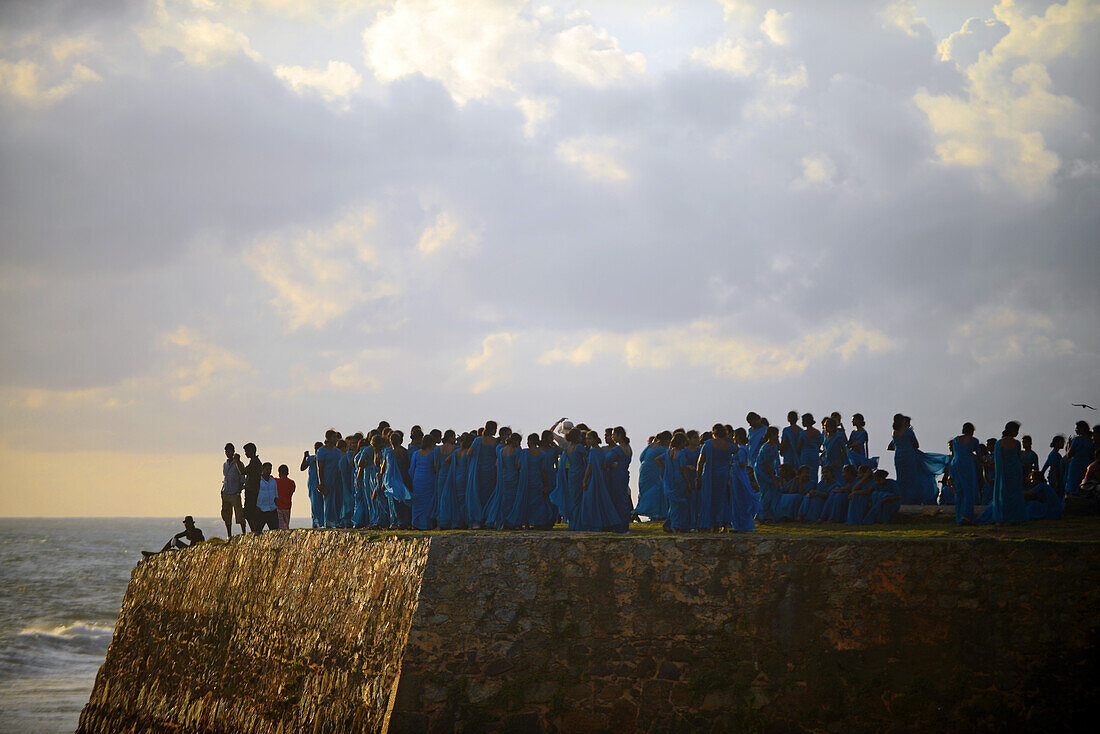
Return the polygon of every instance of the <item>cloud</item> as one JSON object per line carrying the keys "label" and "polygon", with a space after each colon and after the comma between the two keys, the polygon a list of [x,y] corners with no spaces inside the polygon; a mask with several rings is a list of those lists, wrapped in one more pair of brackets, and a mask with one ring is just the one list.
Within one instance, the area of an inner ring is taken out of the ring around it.
{"label": "cloud", "polygon": [[960,30],[952,33],[940,42],[938,49],[941,60],[953,62],[959,70],[964,70],[976,62],[981,52],[989,52],[1010,30],[1007,24],[995,18],[988,19],[970,18],[963,25]]}
{"label": "cloud", "polygon": [[72,66],[67,77],[55,84],[43,85],[42,78],[44,70],[39,64],[26,59],[16,62],[0,59],[0,93],[14,98],[29,105],[47,105],[58,101],[68,96],[86,84],[102,80],[100,75],[85,65],[77,63]]}
{"label": "cloud", "polygon": [[523,96],[515,103],[525,117],[524,129],[524,135],[529,138],[534,137],[540,124],[552,116],[555,105],[555,100],[547,98],[535,98]]}
{"label": "cloud", "polygon": [[464,358],[465,372],[475,380],[468,389],[476,395],[500,386],[508,381],[511,371],[511,361],[510,354],[512,346],[517,340],[517,336],[508,332],[500,332],[487,335],[482,341],[479,352]]}
{"label": "cloud", "polygon": [[464,227],[455,214],[445,210],[439,213],[434,220],[422,233],[417,243],[417,249],[422,256],[435,255],[448,250],[453,250],[466,255],[470,254],[478,245],[478,234]]}
{"label": "cloud", "polygon": [[394,350],[380,349],[364,349],[329,372],[323,386],[311,387],[314,391],[329,388],[342,392],[361,393],[372,393],[380,391],[384,385],[383,374],[394,369],[401,361]]}
{"label": "cloud", "polygon": [[753,47],[740,40],[736,41],[727,37],[720,39],[712,46],[694,48],[691,55],[692,60],[710,67],[729,72],[741,76],[747,76],[755,71],[759,65],[755,55]]}
{"label": "cloud", "polygon": [[688,325],[621,333],[595,331],[578,336],[566,336],[539,357],[540,364],[549,365],[556,364],[585,365],[602,355],[614,357],[633,370],[667,370],[686,367],[708,368],[716,377],[750,381],[779,379],[803,373],[813,362],[833,356],[849,361],[859,354],[873,355],[894,348],[894,342],[883,334],[854,322],[804,334],[794,342],[781,346],[747,338],[725,335],[716,322],[701,320]]}
{"label": "cloud", "polygon": [[165,376],[171,395],[179,401],[187,401],[215,387],[220,388],[253,370],[248,362],[231,351],[212,344],[199,336],[194,330],[182,326],[162,336],[164,343],[174,348],[174,367]]}
{"label": "cloud", "polygon": [[258,62],[262,58],[252,47],[247,35],[224,24],[213,21],[204,16],[179,20],[172,18],[164,6],[160,4],[153,23],[134,29],[148,54],[156,54],[165,48],[171,48],[180,52],[188,63],[201,67],[215,67],[241,55]]}
{"label": "cloud", "polygon": [[978,309],[973,315],[954,330],[949,341],[949,351],[953,354],[967,355],[978,365],[1006,369],[1025,358],[1040,358],[1046,360],[1065,357],[1074,353],[1077,347],[1073,341],[1059,334],[1052,320],[1041,314],[1028,312],[1009,306],[986,305]]}
{"label": "cloud", "polygon": [[379,279],[374,267],[378,261],[377,253],[368,236],[376,220],[369,206],[351,209],[335,222],[321,229],[294,229],[258,239],[244,255],[245,264],[275,293],[270,303],[282,316],[290,332],[306,327],[317,329],[346,314],[356,305],[396,295],[396,285]]}
{"label": "cloud", "polygon": [[930,28],[925,18],[918,16],[916,8],[912,0],[896,0],[888,5],[880,12],[879,16],[885,27],[899,30],[911,37],[916,37],[922,33],[932,33]]}
{"label": "cloud", "polygon": [[836,167],[828,155],[821,153],[804,156],[802,160],[802,174],[794,183],[795,188],[804,189],[825,189],[830,188],[834,185],[837,173]]}
{"label": "cloud", "polygon": [[325,68],[307,68],[300,66],[277,65],[274,70],[275,75],[287,83],[290,88],[299,94],[316,93],[329,102],[345,102],[361,86],[362,77],[350,64],[340,61],[330,60]]}
{"label": "cloud", "polygon": [[613,182],[624,181],[630,178],[630,174],[620,163],[617,156],[623,146],[615,139],[582,137],[563,141],[559,143],[556,149],[558,158],[568,164],[578,168],[593,180]]}
{"label": "cloud", "polygon": [[1047,147],[1045,134],[1074,123],[1079,107],[1073,98],[1055,93],[1046,63],[1081,52],[1095,31],[1100,14],[1100,4],[1086,0],[1069,0],[1063,5],[1050,5],[1042,16],[1027,16],[1009,0],[1004,0],[994,8],[997,24],[976,25],[969,19],[958,36],[949,37],[939,52],[964,61],[973,56],[973,48],[967,50],[965,41],[979,30],[987,43],[1000,36],[993,47],[965,68],[967,84],[965,95],[935,94],[920,89],[912,99],[924,113],[937,139],[936,152],[941,162],[986,170],[1026,196],[1049,194],[1051,181],[1061,164],[1059,156]]}
{"label": "cloud", "polygon": [[432,0],[398,0],[389,12],[383,12],[364,32],[365,61],[380,82],[389,83],[417,73],[442,83],[459,106],[475,99],[483,99],[519,90],[519,78],[527,67],[548,68],[588,87],[603,87],[616,81],[645,73],[645,58],[641,53],[624,53],[614,36],[588,22],[585,12],[558,18],[550,8],[532,8],[524,0],[476,0],[461,4]]}
{"label": "cloud", "polygon": [[789,21],[792,13],[780,13],[774,9],[769,9],[766,13],[763,21],[759,28],[774,45],[783,46],[789,45],[791,41],[791,37],[789,29]]}

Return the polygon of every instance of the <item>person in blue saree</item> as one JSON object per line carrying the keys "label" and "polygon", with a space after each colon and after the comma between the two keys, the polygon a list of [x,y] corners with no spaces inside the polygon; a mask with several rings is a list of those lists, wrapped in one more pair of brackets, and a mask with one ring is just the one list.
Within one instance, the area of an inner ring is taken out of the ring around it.
{"label": "person in blue saree", "polygon": [[496,485],[496,451],[498,443],[496,439],[497,423],[491,420],[486,422],[483,432],[474,439],[468,454],[466,488],[466,514],[469,527],[476,529],[482,527],[486,520],[486,509]]}
{"label": "person in blue saree", "polygon": [[353,458],[352,451],[347,439],[338,441],[337,447],[341,452],[340,471],[342,482],[341,506],[338,527],[343,528],[350,528],[355,502],[354,493],[354,479],[352,465]]}
{"label": "person in blue saree", "polygon": [[870,508],[867,514],[868,523],[887,523],[900,508],[902,499],[897,483],[893,480],[888,478],[888,472],[882,468],[874,471],[874,483],[870,498]]}
{"label": "person in blue saree", "polygon": [[1065,445],[1065,438],[1061,435],[1057,435],[1052,438],[1050,445],[1051,449],[1041,470],[1045,477],[1047,483],[1060,497],[1064,491],[1065,479],[1063,458],[1061,452]]}
{"label": "person in blue saree", "polygon": [[[685,432],[686,444],[683,455],[684,462],[690,469],[695,479],[691,488],[687,495],[688,507],[692,519],[691,523],[693,529],[698,527],[700,510],[699,479],[696,468],[701,451],[701,446],[703,438],[697,430],[692,429]],[[708,431],[706,438],[710,437]]]}
{"label": "person in blue saree", "polygon": [[845,523],[848,515],[849,498],[858,481],[855,468],[849,465],[844,465],[841,475],[841,480],[834,485],[829,494],[821,513],[821,522]]}
{"label": "person in blue saree", "polygon": [[996,440],[991,438],[985,445],[978,446],[979,496],[977,504],[982,505],[988,505],[992,500],[992,496],[995,470],[993,456]]}
{"label": "person in blue saree", "polygon": [[870,457],[869,448],[869,437],[865,427],[865,421],[864,416],[860,413],[853,413],[852,420],[853,429],[847,438],[850,446],[853,442],[858,444],[857,449],[864,457]]}
{"label": "person in blue saree", "polygon": [[822,465],[832,466],[835,473],[839,475],[843,468],[848,462],[846,437],[833,417],[824,418],[824,441],[822,451]]}
{"label": "person in blue saree", "polygon": [[733,432],[735,451],[731,454],[730,473],[730,530],[736,532],[755,532],[754,519],[761,509],[759,498],[753,489],[749,475],[749,457],[747,431],[739,427]]}
{"label": "person in blue saree", "polygon": [[892,438],[887,450],[894,451],[896,480],[901,490],[904,504],[935,504],[938,491],[935,477],[944,471],[950,460],[949,455],[926,453],[919,450],[919,443],[913,431],[910,418],[901,414],[894,415]]}
{"label": "person in blue saree", "polygon": [[374,433],[370,441],[372,452],[372,464],[365,468],[367,474],[368,506],[368,527],[378,529],[390,527],[389,500],[385,493],[385,487],[382,476],[385,451],[388,446],[388,434]]}
{"label": "person in blue saree", "polygon": [[863,443],[855,440],[849,440],[845,450],[846,462],[854,467],[858,470],[862,467],[867,467],[873,471],[878,468],[879,457],[867,457],[864,451],[864,447]]}
{"label": "person in blue saree", "polygon": [[760,416],[755,412],[749,412],[746,416],[746,421],[749,427],[748,432],[750,460],[754,466],[760,448],[763,443],[768,426],[768,421]]}
{"label": "person in blue saree", "polygon": [[373,463],[373,452],[369,439],[364,439],[359,443],[359,447],[354,457],[353,462],[355,494],[355,504],[351,522],[353,527],[362,528],[369,526],[370,517],[369,473],[363,469]]}
{"label": "person in blue saree", "polygon": [[614,526],[615,532],[625,532],[633,514],[634,510],[630,494],[629,479],[630,475],[629,468],[633,455],[628,436],[621,425],[611,429],[611,441],[605,454],[605,462],[609,467],[608,480],[610,496],[616,511],[617,521]]}
{"label": "person in blue saree", "polygon": [[520,452],[520,477],[517,493],[517,520],[520,527],[535,529],[549,529],[553,524],[553,513],[549,498],[549,479],[552,469],[550,450],[544,447],[539,434],[533,433],[527,437],[527,448]]}
{"label": "person in blue saree", "polygon": [[821,452],[823,437],[816,427],[813,413],[806,413],[801,416],[803,430],[799,437],[799,452],[798,465],[810,467],[811,479],[816,485],[821,464]]}
{"label": "person in blue saree", "polygon": [[797,468],[800,464],[800,441],[802,430],[798,425],[799,415],[797,411],[790,411],[787,415],[788,425],[782,429],[779,447],[782,462]]}
{"label": "person in blue saree", "polygon": [[776,517],[775,513],[779,492],[778,479],[779,457],[778,446],[779,434],[777,428],[769,426],[765,431],[764,442],[761,446],[753,466],[754,475],[760,490],[761,509],[757,517],[758,521],[774,521]]}
{"label": "person in blue saree", "polygon": [[559,458],[558,476],[561,483],[560,491],[564,505],[568,508],[567,521],[570,530],[579,529],[581,523],[580,516],[580,507],[584,489],[584,481],[588,451],[582,443],[584,436],[579,428],[574,427],[566,432],[566,447]]}
{"label": "person in blue saree", "polygon": [[626,525],[620,526],[620,520],[610,496],[605,474],[605,453],[601,446],[599,434],[595,431],[589,431],[587,435],[588,452],[584,478],[584,487],[578,514],[579,518],[578,529],[584,531],[607,531],[626,532]]}
{"label": "person in blue saree", "polygon": [[338,528],[342,499],[342,479],[340,465],[342,455],[337,446],[337,432],[331,429],[326,432],[324,445],[316,451],[316,462],[318,470],[318,490],[323,495],[325,503],[325,528]]}
{"label": "person in blue saree", "polygon": [[383,453],[381,473],[385,496],[387,500],[391,528],[406,529],[411,528],[411,512],[409,507],[412,497],[406,482],[407,471],[402,471],[401,452],[405,452],[402,432],[395,431],[390,434],[390,446],[384,449]]}
{"label": "person in blue saree", "polygon": [[821,522],[823,519],[822,515],[826,501],[837,484],[831,467],[825,467],[821,469],[822,478],[815,486],[811,484],[809,490],[805,496],[797,514],[797,520],[805,522]]}
{"label": "person in blue saree", "polygon": [[324,496],[317,490],[318,482],[317,464],[315,452],[325,444],[317,441],[314,445],[314,456],[306,450],[301,464],[300,471],[307,471],[307,487],[310,503],[312,528],[321,528],[325,526],[324,511]]}
{"label": "person in blue saree", "polygon": [[663,474],[664,460],[668,453],[668,447],[672,437],[670,432],[663,431],[647,444],[640,454],[640,465],[638,479],[638,502],[634,512],[655,521],[663,522],[667,515],[668,505],[663,489]]}
{"label": "person in blue saree", "polygon": [[1086,421],[1081,420],[1075,424],[1075,435],[1070,442],[1065,461],[1065,494],[1069,495],[1075,493],[1079,490],[1087,468],[1092,459],[1094,447],[1089,427]]}
{"label": "person in blue saree", "polygon": [[1039,469],[1038,455],[1033,449],[1033,438],[1029,435],[1024,435],[1021,440],[1022,444],[1021,461],[1025,477],[1030,477],[1032,471]]}
{"label": "person in blue saree", "polygon": [[710,530],[727,527],[731,524],[730,507],[729,468],[735,447],[728,439],[724,424],[717,423],[712,427],[710,439],[703,443],[696,463],[696,474],[699,478],[698,505],[695,521],[695,528],[701,530]]}
{"label": "person in blue saree", "polygon": [[968,422],[963,425],[961,433],[950,441],[952,459],[948,468],[954,496],[957,524],[971,524],[975,522],[974,507],[978,499],[980,489],[979,480],[979,467],[977,457],[979,442],[974,436],[975,428],[972,423]]}
{"label": "person in blue saree", "polygon": [[[449,429],[441,434],[436,430],[431,431],[432,435],[441,439],[441,443],[438,447],[438,454],[439,464],[436,481],[436,487],[432,504],[431,519],[434,527],[440,527],[440,515],[445,513],[442,507],[443,497],[449,475],[453,467],[453,462],[447,461],[457,449],[457,436],[453,430]],[[449,508],[446,513],[450,519],[453,515],[453,511]]]}
{"label": "person in blue saree", "polygon": [[492,529],[513,529],[517,527],[514,523],[516,516],[515,511],[520,469],[518,454],[521,449],[521,434],[509,432],[504,439],[504,445],[497,451],[496,466],[496,485],[486,508],[484,527]]}
{"label": "person in blue saree", "polygon": [[669,509],[664,528],[673,532],[686,532],[691,530],[693,520],[687,498],[688,493],[693,490],[694,474],[689,465],[686,450],[686,434],[676,433],[671,437],[669,453],[665,459],[664,482],[664,490],[668,501]]}
{"label": "person in blue saree", "polygon": [[775,506],[775,518],[777,522],[791,522],[796,520],[803,501],[805,497],[804,493],[809,480],[809,471],[808,467],[799,468],[797,474],[793,464],[785,463],[780,466],[778,477],[780,482],[780,489]]}
{"label": "person in blue saree", "polygon": [[846,520],[846,524],[853,525],[869,524],[874,521],[870,518],[871,496],[874,490],[873,481],[873,470],[868,465],[857,468],[857,479],[850,492]]}
{"label": "person in blue saree", "polygon": [[436,490],[438,473],[440,463],[439,452],[435,445],[435,436],[429,433],[421,439],[420,447],[410,455],[410,476],[412,481],[411,494],[411,523],[414,528],[420,530],[432,530],[432,506]]}
{"label": "person in blue saree", "polygon": [[1029,487],[1024,492],[1028,520],[1058,520],[1062,518],[1064,500],[1045,480],[1043,474],[1035,468],[1029,476]]}
{"label": "person in blue saree", "polygon": [[1020,444],[1016,437],[1019,433],[1020,423],[1010,420],[1002,433],[1002,438],[995,444],[994,451],[995,474],[992,501],[978,520],[978,524],[988,524],[1019,523],[1027,520],[1027,510],[1023,492],[1023,475]]}

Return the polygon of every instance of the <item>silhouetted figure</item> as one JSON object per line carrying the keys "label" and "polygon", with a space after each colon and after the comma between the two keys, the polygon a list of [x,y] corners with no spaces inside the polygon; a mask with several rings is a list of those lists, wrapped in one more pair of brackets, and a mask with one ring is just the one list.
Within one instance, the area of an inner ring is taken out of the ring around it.
{"label": "silhouetted figure", "polygon": [[147,558],[167,551],[178,550],[183,549],[204,542],[205,538],[202,530],[196,527],[192,516],[186,516],[183,520],[184,530],[174,536],[165,545],[160,552],[142,551],[143,556]]}

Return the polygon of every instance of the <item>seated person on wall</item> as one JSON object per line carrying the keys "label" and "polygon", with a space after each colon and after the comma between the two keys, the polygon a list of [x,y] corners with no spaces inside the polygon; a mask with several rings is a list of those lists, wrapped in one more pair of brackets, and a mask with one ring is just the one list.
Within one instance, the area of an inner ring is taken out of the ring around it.
{"label": "seated person on wall", "polygon": [[[205,538],[202,530],[196,527],[192,516],[188,516],[183,519],[184,531],[178,533],[170,540],[165,545],[159,552],[163,552],[182,549],[204,542]],[[143,556],[148,557],[156,555],[158,552],[142,551]]]}

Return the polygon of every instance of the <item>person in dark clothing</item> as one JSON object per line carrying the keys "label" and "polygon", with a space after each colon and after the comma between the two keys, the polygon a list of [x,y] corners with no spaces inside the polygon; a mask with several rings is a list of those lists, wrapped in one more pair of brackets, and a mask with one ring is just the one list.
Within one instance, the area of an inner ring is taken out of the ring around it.
{"label": "person in dark clothing", "polygon": [[259,494],[262,471],[262,463],[258,457],[256,445],[248,442],[243,447],[248,463],[243,470],[244,480],[244,514],[249,526],[250,531],[257,532],[260,522],[257,507],[257,499]]}
{"label": "person in dark clothing", "polygon": [[195,526],[193,516],[188,516],[183,519],[184,530],[174,536],[165,545],[160,552],[142,551],[143,557],[150,557],[167,551],[183,549],[206,541],[203,531]]}

